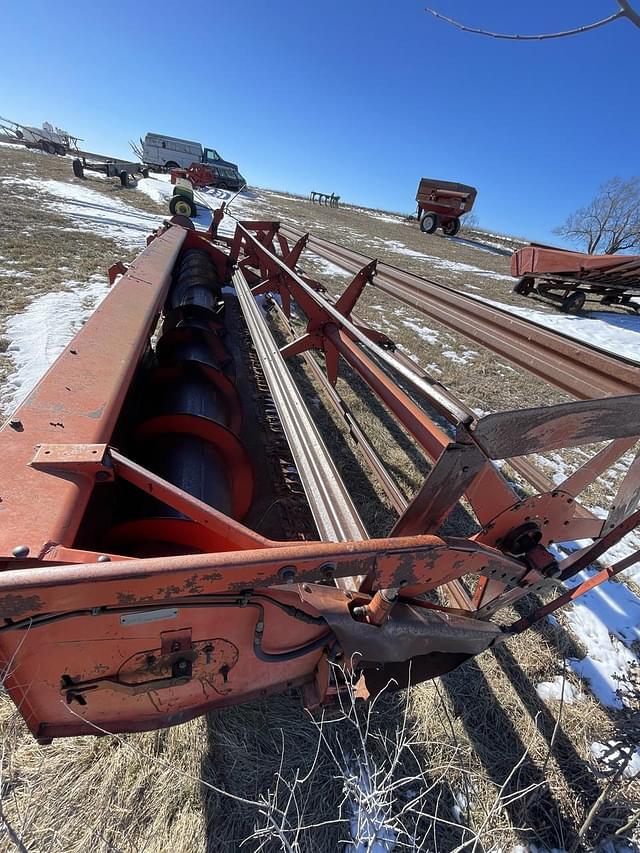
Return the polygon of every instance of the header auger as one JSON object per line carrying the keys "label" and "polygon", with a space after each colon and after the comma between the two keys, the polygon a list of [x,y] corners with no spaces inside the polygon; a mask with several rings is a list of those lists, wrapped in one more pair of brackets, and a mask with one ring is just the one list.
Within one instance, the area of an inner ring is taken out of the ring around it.
{"label": "header auger", "polygon": [[[640,461],[632,462],[606,519],[597,518],[576,497],[634,445],[640,433],[640,367],[557,337],[566,370],[548,369],[549,380],[574,391],[575,402],[479,417],[354,312],[364,287],[377,286],[429,315],[432,283],[271,222],[239,222],[232,237],[218,235],[222,210],[205,233],[179,215],[159,229],[129,268],[114,265],[110,293],[0,432],[3,466],[0,481],[0,650],[7,688],[34,735],[43,742],[62,736],[146,730],[183,721],[210,710],[298,687],[308,708],[330,704],[340,689],[333,662],[361,673],[363,692],[433,678],[502,641],[638,560],[637,552],[565,592],[560,583],[578,574],[639,523]],[[399,517],[386,538],[371,538],[286,362],[299,354],[309,366],[326,402],[340,414]],[[417,494],[409,501],[334,387],[343,363],[358,375],[434,464]],[[548,334],[533,325],[518,345],[519,321],[500,323],[500,314],[477,303],[478,321],[466,330],[480,340],[540,373]],[[609,442],[561,484],[551,483],[523,457],[530,453]],[[355,273],[343,293],[335,299],[297,267],[308,243]],[[462,498],[473,511],[478,529],[472,536],[440,536],[442,524]],[[549,602],[519,618],[510,616],[509,604],[544,589]],[[441,288],[453,302],[444,321],[454,325],[474,303],[466,296]],[[532,486],[529,495],[517,490],[494,462],[506,459]],[[269,293],[286,343],[277,343],[259,296]],[[306,331],[297,337],[288,321],[293,302],[306,319]],[[577,539],[593,541],[565,557],[552,545]]]}

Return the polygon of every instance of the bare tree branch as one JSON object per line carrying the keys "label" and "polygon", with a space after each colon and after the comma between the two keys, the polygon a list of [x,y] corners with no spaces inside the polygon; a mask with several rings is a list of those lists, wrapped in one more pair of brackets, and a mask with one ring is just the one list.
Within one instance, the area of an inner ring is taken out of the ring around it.
{"label": "bare tree branch", "polygon": [[554,232],[585,248],[588,254],[593,254],[602,244],[605,254],[613,254],[630,249],[640,247],[640,177],[625,179],[614,177],[601,186],[597,195],[589,204],[570,215],[564,224],[555,229]]}
{"label": "bare tree branch", "polygon": [[431,8],[425,8],[426,11],[438,19],[442,20],[463,31],[499,39],[524,41],[531,40],[542,40],[555,39],[580,34],[603,26],[621,18],[626,18],[640,28],[640,14],[635,11],[627,0],[617,0],[619,8],[617,12],[601,20],[568,30],[542,34],[512,34],[492,32],[481,28],[470,27]]}

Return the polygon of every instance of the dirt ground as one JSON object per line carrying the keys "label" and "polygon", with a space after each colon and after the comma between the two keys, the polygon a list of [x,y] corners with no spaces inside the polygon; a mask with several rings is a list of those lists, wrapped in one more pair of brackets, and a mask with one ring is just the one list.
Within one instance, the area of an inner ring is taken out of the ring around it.
{"label": "dirt ground", "polygon": [[[363,757],[379,770],[367,807],[384,801],[395,814],[398,849],[441,851],[513,851],[527,849],[597,850],[615,853],[634,849],[640,806],[639,783],[596,762],[589,747],[594,741],[640,741],[639,711],[605,709],[568,669],[565,662],[585,653],[561,621],[542,624],[440,679],[394,695],[383,695],[372,709],[349,709],[345,718],[320,725],[302,710],[297,696],[282,696],[217,713],[165,731],[124,737],[76,738],[41,747],[30,737],[9,698],[0,695],[1,769],[0,850],[183,853],[246,850],[335,851],[349,837],[354,783]],[[64,214],[44,209],[15,177],[74,182],[70,160],[0,146],[0,269],[11,272],[1,278],[0,337],[11,317],[40,295],[105,271],[116,259],[129,260],[137,253],[113,239],[73,230]],[[329,209],[283,193],[257,189],[255,215],[271,216],[463,291],[514,304],[523,302],[511,293],[508,250],[519,241],[482,232],[461,232],[459,241],[421,234],[417,224],[386,212],[347,207]],[[359,312],[479,413],[559,402],[567,398],[540,381],[373,290],[365,291]],[[355,377],[344,370],[337,387],[410,497],[428,470],[426,462]],[[356,450],[344,442],[344,428],[323,405],[321,392],[305,389],[327,442],[339,453],[340,467],[371,535],[386,533],[394,515]],[[165,209],[139,191],[122,189],[117,182],[88,178],[87,186],[149,214],[165,216]],[[307,253],[300,265],[337,294],[349,279]],[[561,701],[541,698],[535,687],[561,675],[567,684]],[[619,475],[597,485],[589,498],[599,506],[614,492]],[[0,385],[14,369],[0,341]],[[569,470],[585,460],[582,450],[562,460]],[[275,837],[274,820],[282,826],[286,844]],[[482,250],[466,241],[490,243],[496,251]],[[551,475],[555,461],[536,459]],[[536,309],[551,312],[557,309],[538,301]]]}

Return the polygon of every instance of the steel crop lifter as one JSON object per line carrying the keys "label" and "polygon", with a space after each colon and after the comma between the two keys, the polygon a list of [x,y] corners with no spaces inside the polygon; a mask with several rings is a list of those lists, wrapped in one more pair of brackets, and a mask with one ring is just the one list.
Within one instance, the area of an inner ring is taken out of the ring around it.
{"label": "steel crop lifter", "polygon": [[[3,467],[0,477],[0,651],[7,688],[37,739],[150,729],[183,721],[206,711],[297,687],[309,708],[331,703],[342,686],[336,662],[362,676],[361,689],[376,692],[393,677],[400,684],[427,679],[458,666],[635,562],[637,553],[609,567],[515,623],[495,613],[533,591],[552,589],[584,568],[639,523],[640,461],[633,461],[605,520],[596,518],[576,499],[585,486],[632,447],[640,431],[640,395],[630,394],[478,417],[354,313],[360,294],[375,281],[376,261],[365,263],[341,295],[329,296],[310,278],[296,272],[309,235],[290,243],[276,222],[239,223],[232,239],[217,236],[218,212],[208,233],[196,232],[188,219],[177,217],[157,231],[128,270],[118,264],[109,272],[125,274],[0,432]],[[399,516],[386,537],[371,539],[287,364],[298,356],[304,358],[356,441]],[[335,377],[344,369],[355,371],[434,464],[416,496],[406,496],[338,393]],[[566,481],[521,498],[493,463],[536,452],[606,441],[610,442]],[[477,531],[471,536],[442,537],[441,525],[463,496],[474,511]],[[288,341],[278,346],[263,306],[268,293],[277,293]],[[549,545],[589,537],[593,543],[559,561]],[[287,322],[292,299],[306,319],[306,331],[296,336]],[[326,373],[309,353],[321,352]]]}

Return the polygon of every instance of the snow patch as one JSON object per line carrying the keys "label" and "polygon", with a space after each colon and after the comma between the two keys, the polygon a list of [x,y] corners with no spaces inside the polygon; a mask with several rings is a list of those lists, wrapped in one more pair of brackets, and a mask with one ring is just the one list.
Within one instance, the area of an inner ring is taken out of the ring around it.
{"label": "snow patch", "polygon": [[640,747],[632,748],[617,741],[610,740],[604,743],[595,741],[590,746],[590,750],[595,759],[606,766],[609,770],[617,770],[623,765],[622,776],[629,779],[634,778],[640,774]]}
{"label": "snow patch", "polygon": [[137,190],[145,194],[155,202],[161,204],[165,203],[172,195],[173,191],[173,186],[170,182],[170,175],[159,174],[148,178],[139,178],[136,185]]}
{"label": "snow patch", "polygon": [[314,253],[307,253],[307,257],[312,259],[315,265],[320,268],[322,274],[325,274],[329,276],[351,277],[351,274],[343,268],[333,263]]}
{"label": "snow patch", "polygon": [[484,243],[471,239],[453,236],[448,238],[450,240],[459,244],[468,246],[482,252],[503,256],[512,254],[512,250],[504,245],[490,242]]}
{"label": "snow patch", "polygon": [[14,183],[29,187],[44,196],[43,203],[47,208],[63,214],[73,222],[74,229],[96,234],[103,237],[113,239],[131,248],[138,248],[144,245],[148,234],[162,223],[161,217],[144,213],[123,202],[117,197],[110,197],[80,184],[53,180],[43,180],[32,178],[21,179],[15,178]]}
{"label": "snow patch", "polygon": [[400,215],[389,215],[377,212],[377,211],[366,210],[365,213],[370,217],[382,221],[396,224],[404,222],[404,217]]}
{"label": "snow patch", "polygon": [[562,315],[546,313],[535,309],[514,306],[471,294],[471,298],[490,305],[577,340],[636,362],[640,362],[640,316],[612,313],[596,312],[590,317],[575,315]]}
{"label": "snow patch", "polygon": [[[640,599],[623,583],[610,582],[599,586],[582,596],[574,604],[563,611],[563,621],[586,649],[586,655],[582,660],[569,659],[569,666],[576,675],[589,681],[591,691],[604,706],[612,708],[623,708],[627,697],[634,693],[629,677],[640,661],[632,649],[640,640]],[[593,575],[595,571],[589,569],[564,582],[570,588],[577,586]]]}
{"label": "snow patch", "polygon": [[480,277],[486,277],[513,282],[512,277],[462,262],[452,261],[411,249],[399,241],[393,240],[377,240],[382,244],[392,251],[396,253],[411,257],[420,258],[428,261],[430,265],[440,270],[444,270],[458,274],[471,274]]}
{"label": "snow patch", "polygon": [[478,351],[464,350],[459,353],[453,350],[447,350],[442,350],[442,356],[456,363],[465,365],[472,362],[478,354]]}
{"label": "snow patch", "polygon": [[345,780],[352,813],[350,824],[354,853],[391,853],[396,847],[396,833],[388,823],[390,816],[389,805],[384,803],[371,780],[367,767],[363,762],[358,762],[358,766],[353,773],[352,777]]}
{"label": "snow patch", "polygon": [[2,141],[0,144],[1,147],[25,151],[27,150],[25,146],[21,144],[6,142]]}
{"label": "snow patch", "polygon": [[439,339],[439,332],[436,331],[415,320],[403,320],[402,323],[405,327],[409,328],[416,332],[425,341],[430,344],[436,344]]}
{"label": "snow patch", "polygon": [[5,382],[0,397],[0,406],[6,410],[16,407],[27,397],[47,370],[81,327],[83,323],[108,292],[109,286],[108,281],[103,275],[93,275],[87,282],[69,281],[65,283],[68,290],[45,294],[32,302],[22,313],[15,315],[8,320],[5,335],[10,341],[6,354],[12,359],[14,370]]}
{"label": "snow patch", "polygon": [[576,690],[571,683],[566,680],[562,675],[558,675],[551,681],[541,682],[536,688],[537,695],[544,701],[554,700],[563,701],[567,704],[572,704],[579,701],[584,701],[584,695]]}

